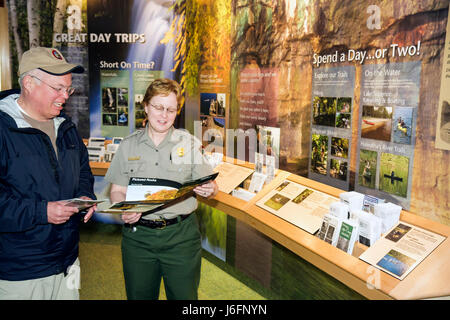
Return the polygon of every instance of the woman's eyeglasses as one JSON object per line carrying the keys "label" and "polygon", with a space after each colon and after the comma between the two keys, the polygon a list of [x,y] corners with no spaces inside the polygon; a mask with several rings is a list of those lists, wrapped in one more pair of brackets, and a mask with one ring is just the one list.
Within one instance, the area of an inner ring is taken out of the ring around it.
{"label": "woman's eyeglasses", "polygon": [[169,115],[174,115],[176,114],[178,110],[175,108],[164,107],[163,105],[157,105],[149,104],[159,113],[163,113],[165,109]]}

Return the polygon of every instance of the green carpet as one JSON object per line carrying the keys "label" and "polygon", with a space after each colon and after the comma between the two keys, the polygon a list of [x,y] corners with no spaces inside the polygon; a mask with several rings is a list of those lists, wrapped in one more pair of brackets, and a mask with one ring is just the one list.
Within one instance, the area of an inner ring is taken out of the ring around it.
{"label": "green carpet", "polygon": [[[121,226],[94,222],[90,222],[80,227],[80,251],[79,255],[81,266],[81,277],[80,300],[122,300],[126,299],[124,283],[120,245],[121,239]],[[263,300],[265,298],[249,288],[239,281],[203,257],[202,266],[201,279],[198,294],[200,300]],[[161,289],[160,300],[166,299],[163,284],[161,284]]]}

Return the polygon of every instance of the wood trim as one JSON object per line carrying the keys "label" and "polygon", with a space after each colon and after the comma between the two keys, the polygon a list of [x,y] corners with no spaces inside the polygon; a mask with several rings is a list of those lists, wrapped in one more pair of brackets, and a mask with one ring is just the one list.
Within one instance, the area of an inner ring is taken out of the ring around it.
{"label": "wood trim", "polygon": [[9,37],[8,14],[8,9],[4,6],[0,6],[0,71],[0,75],[1,79],[0,84],[1,84],[0,91],[10,89],[12,88],[10,54]]}

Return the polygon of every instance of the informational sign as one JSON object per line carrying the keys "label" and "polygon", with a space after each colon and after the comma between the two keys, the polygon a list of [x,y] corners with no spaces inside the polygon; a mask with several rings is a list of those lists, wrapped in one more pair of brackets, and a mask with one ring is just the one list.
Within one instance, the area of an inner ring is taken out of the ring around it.
{"label": "informational sign", "polygon": [[360,107],[359,140],[356,170],[357,174],[355,186],[356,191],[372,195],[400,205],[405,209],[409,209],[411,195],[413,159],[414,153],[417,110],[419,101],[421,61],[412,62],[364,65],[362,69],[362,77]]}
{"label": "informational sign", "polygon": [[101,70],[100,75],[101,101],[101,118],[102,136],[125,136],[129,134],[129,70],[117,70],[113,69],[111,70]]}
{"label": "informational sign", "polygon": [[364,261],[397,278],[402,280],[421,262],[446,239],[445,237],[427,230],[402,222],[400,222],[393,228],[382,238],[378,240],[375,244],[365,251],[359,258]]}
{"label": "informational sign", "polygon": [[277,99],[279,90],[278,85],[278,71],[274,68],[267,68],[259,67],[256,63],[252,63],[243,68],[240,74],[239,93],[240,113],[240,118],[239,127],[245,130],[251,128],[255,129],[255,125],[263,125],[276,127],[278,119]]}
{"label": "informational sign", "polygon": [[108,138],[119,136],[125,137],[136,129],[142,127],[145,117],[142,101],[146,89],[153,80],[159,77],[175,78],[174,63],[174,42],[170,41],[166,44],[160,43],[170,28],[174,13],[162,2],[140,0],[129,2],[122,2],[91,0],[87,6],[87,23],[89,27],[89,33],[83,35],[89,46],[89,63],[90,85],[89,101],[90,107],[90,136],[102,136]]}
{"label": "informational sign", "polygon": [[288,180],[285,180],[256,203],[256,205],[312,234],[316,233],[319,229],[322,223],[323,216],[329,211],[330,203],[340,201],[336,198],[319,191],[299,184]]}
{"label": "informational sign", "polygon": [[351,128],[354,97],[355,68],[352,65],[332,68],[318,68],[313,70],[312,91],[312,117],[311,121],[312,125],[312,131],[310,149],[310,157],[308,175],[309,178],[334,186],[341,189],[348,190],[349,186],[349,171],[352,128]]}

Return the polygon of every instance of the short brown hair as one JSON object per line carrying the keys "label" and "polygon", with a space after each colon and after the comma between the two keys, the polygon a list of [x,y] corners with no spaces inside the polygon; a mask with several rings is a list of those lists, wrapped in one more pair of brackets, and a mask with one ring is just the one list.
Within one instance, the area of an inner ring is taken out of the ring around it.
{"label": "short brown hair", "polygon": [[147,89],[143,99],[143,104],[148,105],[150,101],[154,96],[161,95],[166,96],[173,92],[176,96],[177,102],[177,109],[179,110],[181,107],[182,94],[181,93],[181,86],[175,80],[164,78],[160,78],[162,79],[157,79],[152,82]]}

